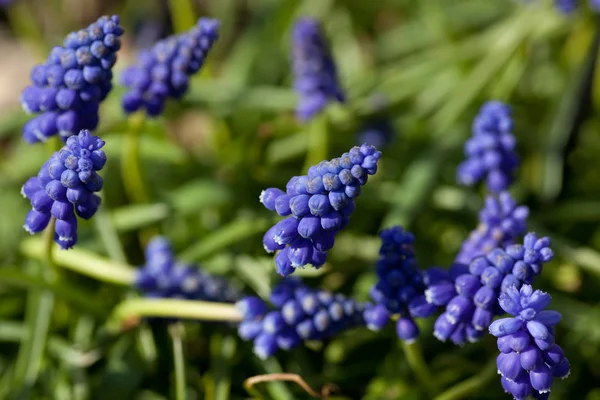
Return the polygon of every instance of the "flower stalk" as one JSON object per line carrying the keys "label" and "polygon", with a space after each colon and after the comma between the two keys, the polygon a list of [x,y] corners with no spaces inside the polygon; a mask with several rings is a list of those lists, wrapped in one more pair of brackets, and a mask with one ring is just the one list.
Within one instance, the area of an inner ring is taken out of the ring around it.
{"label": "flower stalk", "polygon": [[122,302],[115,308],[111,319],[113,323],[113,328],[120,329],[123,323],[136,318],[153,317],[190,319],[220,322],[238,322],[242,320],[242,316],[233,304],[202,301],[196,301],[177,299],[138,299],[129,299]]}
{"label": "flower stalk", "polygon": [[147,203],[149,198],[145,183],[141,172],[140,163],[139,136],[145,125],[145,114],[140,112],[132,115],[129,119],[129,128],[126,134],[125,141],[123,148],[121,167],[122,179],[125,191],[128,198],[135,203]]}
{"label": "flower stalk", "polygon": [[423,356],[422,350],[419,342],[415,340],[415,341],[409,343],[406,341],[402,341],[402,346],[406,356],[406,359],[409,365],[422,386],[430,395],[432,397],[440,391],[438,386]]}
{"label": "flower stalk", "polygon": [[[99,280],[109,283],[126,286],[131,286],[135,278],[135,269],[128,265],[119,263],[99,257],[93,253],[79,249],[72,249],[68,251],[62,251],[52,255],[52,262],[56,265],[87,276]],[[22,254],[30,258],[41,260],[47,260],[50,253],[43,241],[38,238],[29,238],[21,243],[20,249]]]}

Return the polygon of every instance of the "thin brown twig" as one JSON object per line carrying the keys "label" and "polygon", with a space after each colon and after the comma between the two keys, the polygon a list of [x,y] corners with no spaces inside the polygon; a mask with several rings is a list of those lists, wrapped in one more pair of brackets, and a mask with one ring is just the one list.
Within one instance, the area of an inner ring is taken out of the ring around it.
{"label": "thin brown twig", "polygon": [[292,373],[273,373],[267,374],[257,375],[249,378],[244,381],[243,385],[247,392],[251,392],[251,389],[257,384],[266,382],[281,381],[293,382],[300,386],[303,390],[311,396],[318,399],[327,400],[332,392],[337,392],[339,388],[333,384],[327,384],[323,386],[320,393],[318,393],[308,385],[308,384],[300,375]]}

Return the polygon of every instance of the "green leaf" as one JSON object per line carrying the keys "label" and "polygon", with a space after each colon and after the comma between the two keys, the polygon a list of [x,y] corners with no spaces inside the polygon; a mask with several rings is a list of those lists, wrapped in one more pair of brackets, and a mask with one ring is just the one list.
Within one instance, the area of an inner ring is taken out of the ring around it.
{"label": "green leaf", "polygon": [[180,254],[179,257],[184,260],[192,261],[196,261],[204,259],[230,246],[252,237],[268,229],[270,221],[266,219],[238,219],[233,221],[229,224],[218,229],[205,238],[203,238]]}
{"label": "green leaf", "polygon": [[27,334],[21,342],[18,355],[15,364],[15,370],[12,383],[13,393],[20,398],[28,398],[30,391],[37,381],[45,351],[51,317],[54,307],[54,297],[52,293],[48,291],[43,291],[31,290],[28,295],[25,320],[26,320]]}
{"label": "green leaf", "polygon": [[0,268],[0,285],[16,286],[31,290],[46,290],[63,299],[81,310],[95,315],[99,317],[105,317],[109,314],[109,310],[96,302],[90,300],[89,292],[83,290],[76,286],[70,286],[64,282],[48,282],[40,277],[24,273],[21,268],[9,267]]}
{"label": "green leaf", "polygon": [[113,209],[111,213],[111,221],[117,231],[131,231],[146,227],[162,221],[168,217],[170,211],[168,205],[163,203],[157,203],[153,204],[132,204]]}
{"label": "green leaf", "polygon": [[179,187],[168,194],[169,203],[177,214],[182,215],[187,215],[194,214],[205,208],[219,206],[230,201],[232,196],[229,188],[217,182],[208,180],[194,180]]}
{"label": "green leaf", "polygon": [[226,400],[231,398],[231,366],[235,355],[237,342],[235,337],[228,335],[217,334],[212,335],[210,339],[211,367],[209,374],[209,378],[205,380],[205,398],[217,400]]}

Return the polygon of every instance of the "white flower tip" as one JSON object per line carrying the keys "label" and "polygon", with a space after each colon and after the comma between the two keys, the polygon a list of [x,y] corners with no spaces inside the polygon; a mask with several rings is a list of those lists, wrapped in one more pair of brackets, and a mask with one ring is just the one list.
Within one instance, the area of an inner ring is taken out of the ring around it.
{"label": "white flower tip", "polygon": [[28,232],[30,235],[34,235],[36,233],[30,229],[27,225],[23,225],[24,230]]}
{"label": "white flower tip", "polygon": [[445,342],[446,340],[446,338],[445,338],[440,334],[438,332],[434,332],[434,337],[435,337],[442,342]]}
{"label": "white flower tip", "polygon": [[428,303],[432,304],[433,302],[432,294],[430,289],[426,289],[424,295],[425,293],[425,298]]}

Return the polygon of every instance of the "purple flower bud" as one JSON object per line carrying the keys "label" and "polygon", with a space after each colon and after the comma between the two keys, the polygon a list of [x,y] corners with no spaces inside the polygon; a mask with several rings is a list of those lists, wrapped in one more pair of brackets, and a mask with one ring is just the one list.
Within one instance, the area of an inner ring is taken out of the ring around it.
{"label": "purple flower bud", "polygon": [[271,356],[276,352],[277,348],[276,338],[274,335],[266,333],[261,333],[254,341],[254,352],[259,358],[264,360]]}
{"label": "purple flower bud", "polygon": [[275,188],[269,188],[261,192],[259,199],[262,204],[270,211],[275,211],[275,202],[278,197],[286,194],[282,190]]}
{"label": "purple flower bud", "polygon": [[374,331],[378,331],[384,328],[387,323],[388,323],[390,318],[390,314],[384,305],[380,304],[374,305],[376,306],[367,307],[364,312],[364,318],[369,329]]}
{"label": "purple flower bud", "polygon": [[290,201],[291,197],[287,195],[280,195],[275,201],[275,209],[277,213],[281,216],[286,216],[291,214]]}
{"label": "purple flower bud", "polygon": [[401,339],[410,344],[415,341],[419,334],[419,330],[417,326],[413,320],[409,318],[400,318],[396,324],[396,328],[397,336]]}
{"label": "purple flower bud", "polygon": [[513,352],[509,353],[500,353],[497,358],[497,365],[498,371],[503,377],[513,381],[517,378],[522,371],[520,361],[520,354]]}
{"label": "purple flower bud", "polygon": [[292,242],[288,248],[288,256],[291,263],[292,267],[297,268],[305,265],[309,263],[311,259],[312,255],[313,249],[311,242],[306,239],[301,238],[297,238]]}
{"label": "purple flower bud", "polygon": [[513,334],[523,327],[523,323],[521,320],[514,318],[502,318],[504,319],[497,320],[492,323],[489,328],[490,333],[495,336],[501,336]]}
{"label": "purple flower bud", "polygon": [[50,213],[42,213],[32,209],[28,213],[26,217],[24,228],[28,233],[33,234],[38,233],[44,230],[47,226],[51,218]]}
{"label": "purple flower bud", "polygon": [[297,219],[292,217],[288,217],[275,225],[275,234],[273,240],[278,244],[289,244],[299,236],[297,231],[299,223]]}
{"label": "purple flower bud", "polygon": [[274,239],[277,232],[277,224],[268,230],[263,237],[263,246],[266,251],[270,253],[283,249],[285,246],[285,244],[280,244],[276,243]]}
{"label": "purple flower bud", "polygon": [[520,364],[522,368],[528,371],[535,369],[539,367],[543,364],[541,353],[539,349],[533,345],[529,345],[520,351]]}
{"label": "purple flower bud", "polygon": [[550,368],[543,363],[540,363],[537,368],[533,370],[529,373],[531,384],[533,388],[541,393],[549,392],[552,385],[553,379],[552,374]]}
{"label": "purple flower bud", "polygon": [[236,307],[240,312],[243,315],[244,319],[253,320],[263,317],[267,312],[267,306],[263,300],[255,296],[248,296],[241,299],[236,303]]}
{"label": "purple flower bud", "polygon": [[65,220],[59,219],[56,220],[55,233],[55,240],[63,249],[67,249],[72,247],[76,243],[77,237],[77,219],[72,215],[69,219]]}
{"label": "purple flower bud", "polygon": [[244,340],[254,340],[262,331],[262,321],[243,321],[238,328],[238,335]]}
{"label": "purple flower bud", "polygon": [[277,273],[285,277],[293,273],[295,269],[292,265],[289,256],[289,247],[285,247],[284,249],[279,252],[275,258]]}

